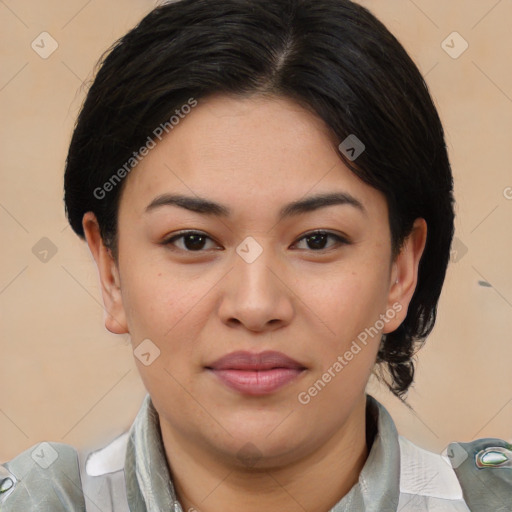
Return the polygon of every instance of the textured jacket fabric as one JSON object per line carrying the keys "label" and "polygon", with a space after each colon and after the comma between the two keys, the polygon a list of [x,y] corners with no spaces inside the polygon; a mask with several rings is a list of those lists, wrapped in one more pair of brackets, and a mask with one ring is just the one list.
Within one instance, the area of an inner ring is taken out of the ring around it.
{"label": "textured jacket fabric", "polygon": [[[103,448],[90,453],[78,453],[73,447],[58,443],[39,443],[0,467],[0,512],[37,512],[195,512],[183,509],[177,499],[164,451],[157,414],[149,395],[147,395],[129,431],[120,436]],[[451,512],[512,512],[512,467],[508,468],[506,463],[500,467],[477,468],[474,463],[476,454],[492,445],[502,447],[505,455],[512,447],[503,440],[486,439],[468,443],[455,443],[451,445],[450,456],[446,457],[423,450],[397,433],[394,423],[386,409],[372,397],[367,396],[367,420],[374,423],[376,433],[366,462],[355,485],[329,512],[421,512],[428,511]]]}

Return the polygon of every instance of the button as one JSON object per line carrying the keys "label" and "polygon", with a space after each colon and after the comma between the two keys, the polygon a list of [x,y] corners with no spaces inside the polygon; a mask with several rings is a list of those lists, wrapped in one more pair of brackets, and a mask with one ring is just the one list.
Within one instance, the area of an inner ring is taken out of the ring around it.
{"label": "button", "polygon": [[16,485],[17,481],[16,477],[7,470],[4,466],[0,465],[0,502],[4,501],[7,497],[13,492]]}
{"label": "button", "polygon": [[499,468],[503,467],[512,468],[512,451],[502,447],[489,447],[478,452],[475,456],[475,463],[478,468],[488,468],[490,467]]}

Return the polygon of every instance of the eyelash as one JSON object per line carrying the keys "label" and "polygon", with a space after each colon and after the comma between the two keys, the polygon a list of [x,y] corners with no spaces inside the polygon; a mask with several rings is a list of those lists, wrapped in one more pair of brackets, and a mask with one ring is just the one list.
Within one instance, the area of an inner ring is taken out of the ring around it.
{"label": "eyelash", "polygon": [[[329,231],[321,230],[315,230],[307,233],[299,238],[295,243],[297,243],[305,239],[311,238],[316,235],[324,235],[332,238],[336,240],[336,243],[334,247],[345,245],[350,245],[351,242],[345,237]],[[163,241],[161,245],[172,246],[176,240],[185,238],[186,236],[197,235],[212,240],[214,240],[203,232],[190,230],[188,231],[183,231]],[[174,247],[178,250],[189,253],[195,253],[206,252],[202,249],[196,251]],[[313,252],[318,253],[326,252],[333,249],[333,247],[328,248],[324,248],[316,250],[314,248],[309,250]]]}

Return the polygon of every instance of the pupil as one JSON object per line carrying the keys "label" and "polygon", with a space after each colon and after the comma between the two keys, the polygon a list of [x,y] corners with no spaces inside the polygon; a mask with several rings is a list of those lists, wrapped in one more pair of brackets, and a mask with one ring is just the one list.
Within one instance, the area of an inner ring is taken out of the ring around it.
{"label": "pupil", "polygon": [[[201,249],[204,245],[204,236],[202,235],[192,234],[185,237],[185,246],[189,249]],[[187,243],[190,242],[191,240],[191,243]]]}
{"label": "pupil", "polygon": [[[308,238],[308,246],[309,244],[311,249],[312,248],[321,249],[325,247],[325,244],[327,235],[323,234],[316,234],[309,237]],[[313,240],[313,247],[311,247],[310,241]]]}

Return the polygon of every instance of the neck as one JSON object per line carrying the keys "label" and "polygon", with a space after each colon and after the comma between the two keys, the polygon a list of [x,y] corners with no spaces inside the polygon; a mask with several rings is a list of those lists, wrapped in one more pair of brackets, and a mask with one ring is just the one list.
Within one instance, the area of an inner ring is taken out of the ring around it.
{"label": "neck", "polygon": [[365,424],[366,399],[364,395],[343,426],[313,452],[296,458],[289,464],[276,466],[268,465],[261,469],[262,464],[244,468],[235,460],[223,459],[216,453],[200,448],[189,439],[161,424],[163,442],[176,493],[185,512],[254,512],[263,510],[274,511],[286,510],[290,512],[324,512],[330,509],[347,494],[357,481],[368,455]]}

